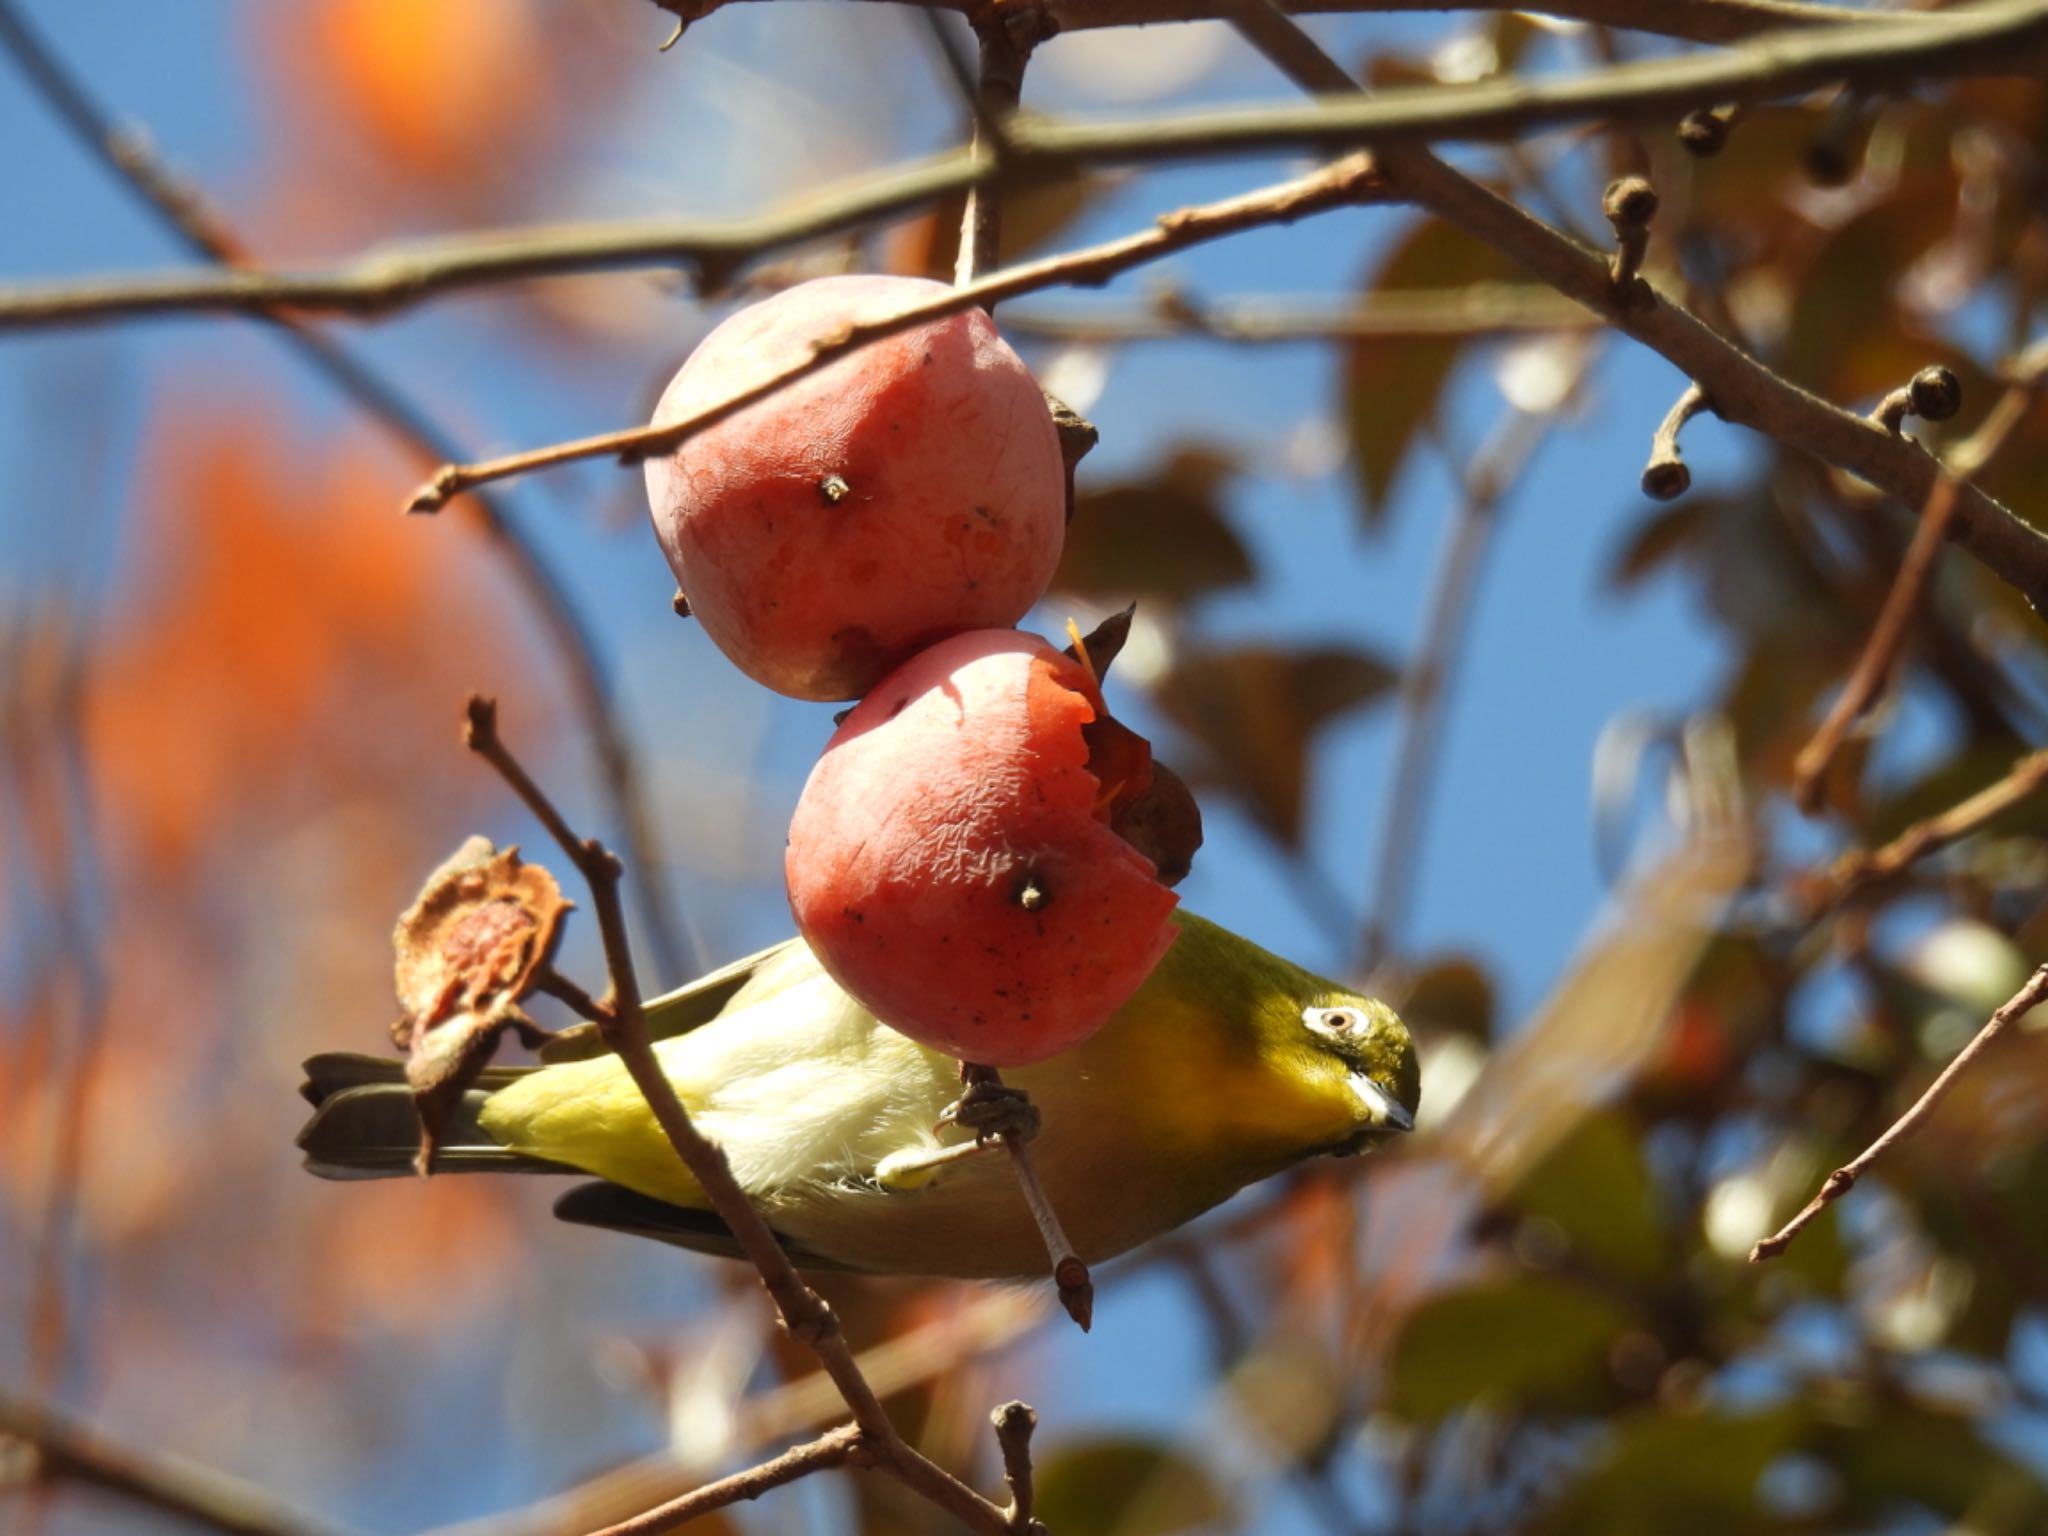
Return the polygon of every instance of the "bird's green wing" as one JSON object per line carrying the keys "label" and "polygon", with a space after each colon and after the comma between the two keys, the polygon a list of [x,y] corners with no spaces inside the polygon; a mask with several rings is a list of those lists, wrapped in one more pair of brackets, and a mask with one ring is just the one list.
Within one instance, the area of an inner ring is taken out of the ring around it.
{"label": "bird's green wing", "polygon": [[[660,1040],[690,1032],[726,1012],[765,1000],[789,986],[818,974],[818,964],[800,938],[793,937],[715,970],[644,1006],[651,1039]],[[607,1053],[594,1025],[585,1023],[561,1031],[538,1052],[543,1062],[550,1064],[591,1059]]]}
{"label": "bird's green wing", "polygon": [[[714,1212],[671,1204],[601,1180],[576,1186],[557,1199],[553,1213],[564,1222],[643,1237],[702,1253],[729,1258],[745,1258],[729,1227]],[[818,1255],[778,1231],[777,1240],[794,1263],[808,1269],[844,1270],[848,1267]]]}

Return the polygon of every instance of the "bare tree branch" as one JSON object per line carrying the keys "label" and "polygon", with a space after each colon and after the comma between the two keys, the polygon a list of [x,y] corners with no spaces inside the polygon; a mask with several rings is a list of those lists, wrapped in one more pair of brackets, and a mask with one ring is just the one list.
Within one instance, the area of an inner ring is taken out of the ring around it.
{"label": "bare tree branch", "polygon": [[1874,888],[1898,878],[1917,861],[1970,835],[2048,785],[2048,750],[2023,757],[2002,779],[1953,806],[1914,824],[1877,850],[1853,850],[1843,855],[1824,876],[1807,877],[1799,894],[1810,920],[1817,919]]}
{"label": "bare tree branch", "polygon": [[986,1536],[1008,1536],[1007,1514],[920,1453],[900,1436],[859,1366],[830,1306],[805,1283],[740,1185],[721,1149],[698,1131],[655,1055],[645,1018],[619,892],[621,869],[617,859],[597,841],[580,838],[499,737],[494,701],[473,696],[467,710],[466,743],[503,778],[571,859],[589,886],[612,987],[605,1013],[597,1022],[606,1045],[619,1056],[662,1131],[760,1277],[790,1333],[812,1350],[851,1412],[864,1455],[932,1503]]}
{"label": "bare tree branch", "polygon": [[586,458],[616,456],[630,463],[674,448],[689,437],[833,361],[885,337],[944,316],[1057,284],[1092,284],[1175,251],[1222,236],[1374,200],[1384,191],[1368,157],[1356,154],[1302,178],[1244,195],[1164,215],[1150,231],[1006,269],[909,308],[888,319],[848,326],[813,347],[810,355],[741,393],[669,425],[626,429],[479,463],[446,465],[412,497],[411,511],[434,511],[458,494],[501,479]]}
{"label": "bare tree branch", "polygon": [[1897,575],[1863,651],[1839,695],[1812,739],[1800,750],[1793,767],[1793,799],[1807,815],[1817,815],[1824,806],[1828,773],[1854,725],[1867,713],[1893,678],[1910,626],[1928,582],[1956,502],[1956,482],[1944,475],[1936,480]]}
{"label": "bare tree branch", "polygon": [[[651,224],[541,228],[393,249],[329,271],[296,273],[219,270],[0,288],[0,327],[191,310],[325,309],[361,315],[380,313],[453,288],[557,274],[693,263],[720,278],[739,262],[800,239],[873,220],[1003,176],[1069,168],[1318,147],[1328,150],[1509,137],[1535,128],[1579,121],[1676,117],[1690,108],[1773,98],[1847,81],[1866,86],[1967,75],[2028,73],[2048,43],[2048,0],[2003,0],[1982,7],[1942,12],[1938,27],[1915,15],[1775,34],[1722,53],[1642,60],[1562,78],[1411,86],[1303,104],[1270,104],[1139,119],[1056,122],[1020,116],[1007,124],[1001,158],[966,150],[833,189],[779,215],[735,224]],[[1227,15],[1235,0],[1207,0],[1203,15]]]}
{"label": "bare tree branch", "polygon": [[1119,345],[1140,342],[1199,340],[1245,345],[1466,338],[1587,330],[1601,325],[1600,319],[1543,285],[1494,283],[1442,290],[1385,290],[1352,298],[1305,299],[1256,296],[1203,297],[1175,289],[1164,290],[1148,301],[1017,306],[1004,311],[1004,333],[1056,343]]}

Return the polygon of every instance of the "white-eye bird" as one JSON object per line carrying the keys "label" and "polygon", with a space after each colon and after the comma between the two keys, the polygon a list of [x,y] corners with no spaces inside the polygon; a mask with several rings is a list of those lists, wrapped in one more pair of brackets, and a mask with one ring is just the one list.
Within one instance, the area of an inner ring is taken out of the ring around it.
{"label": "white-eye bird", "polygon": [[[1413,1124],[1420,1079],[1409,1033],[1390,1007],[1334,985],[1199,917],[1176,913],[1177,940],[1140,990],[1098,1033],[1060,1056],[1004,1074],[1043,1114],[1033,1151],[1042,1182],[1081,1258],[1104,1261],[1201,1214],[1247,1185],[1316,1155],[1357,1152]],[[795,938],[647,1005],[661,1064],[699,1128],[723,1147],[739,1181],[800,1264],[870,1272],[983,1278],[1040,1276],[1047,1254],[1004,1156],[962,1154],[974,1135],[940,1119],[961,1091],[958,1065],[882,1025],[828,977]],[[555,1207],[562,1218],[732,1256],[737,1250],[618,1061],[591,1041],[589,1059],[489,1070],[472,1088],[435,1154],[434,1171],[582,1172],[606,1181],[573,1189]],[[418,1119],[397,1060],[333,1054],[311,1059],[304,1091],[317,1111],[298,1139],[312,1172],[337,1179],[409,1175],[418,1144]]]}

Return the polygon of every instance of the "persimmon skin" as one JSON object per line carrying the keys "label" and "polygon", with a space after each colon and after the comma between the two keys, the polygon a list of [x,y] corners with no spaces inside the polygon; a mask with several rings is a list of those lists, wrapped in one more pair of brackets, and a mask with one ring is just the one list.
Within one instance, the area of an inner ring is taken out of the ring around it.
{"label": "persimmon skin", "polygon": [[926,651],[887,677],[848,715],[812,772],[792,821],[785,867],[796,924],[827,972],[878,1018],[929,1047],[981,1065],[1022,1066],[1057,1054],[1091,1035],[1137,990],[1173,941],[1174,894],[1158,881],[1152,862],[1110,830],[1081,728],[1102,714],[1099,692],[1087,669],[1038,638],[1009,630],[961,634]]}
{"label": "persimmon skin", "polygon": [[[1038,385],[983,311],[974,308],[873,342],[711,426],[644,467],[654,527],[684,597],[714,643],[749,676],[784,695],[814,700],[855,699],[924,646],[961,631],[1014,624],[1045,591],[1065,538],[1066,476],[1053,416]],[[813,279],[736,313],[710,333],[671,381],[653,414],[656,425],[678,421],[781,372],[849,323],[879,320],[949,290],[925,279],[869,275]]]}

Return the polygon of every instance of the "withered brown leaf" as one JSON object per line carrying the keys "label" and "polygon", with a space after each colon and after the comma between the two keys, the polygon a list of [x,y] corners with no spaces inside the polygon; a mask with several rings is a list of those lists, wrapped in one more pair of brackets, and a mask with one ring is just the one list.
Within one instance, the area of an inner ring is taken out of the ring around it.
{"label": "withered brown leaf", "polygon": [[403,1015],[392,1028],[395,1042],[410,1053],[406,1071],[422,1121],[422,1143],[416,1167],[427,1173],[434,1150],[465,1090],[488,1063],[506,1026],[524,1023],[516,1009],[550,961],[571,904],[546,868],[521,862],[516,846],[498,850],[485,837],[472,837],[429,877],[413,905],[401,917],[394,933],[396,986]]}

